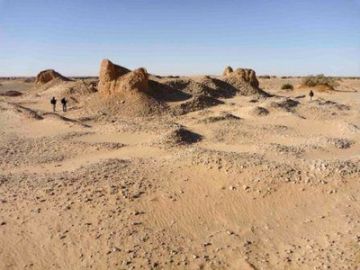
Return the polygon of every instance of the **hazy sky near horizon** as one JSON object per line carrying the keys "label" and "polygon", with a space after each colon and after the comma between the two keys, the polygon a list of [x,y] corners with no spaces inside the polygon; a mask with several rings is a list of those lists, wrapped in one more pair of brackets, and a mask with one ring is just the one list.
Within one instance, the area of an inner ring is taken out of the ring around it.
{"label": "hazy sky near horizon", "polygon": [[131,68],[143,66],[151,73],[160,74],[220,74],[226,66],[254,68],[258,74],[293,75],[303,75],[324,73],[330,75],[360,75],[360,0],[300,0],[296,1],[282,0],[275,1],[267,0],[240,1],[230,0],[170,0],[110,0],[106,1],[94,0],[0,0],[0,76],[36,75],[42,69],[53,68],[65,75],[97,75],[101,59],[107,58],[118,64]]}

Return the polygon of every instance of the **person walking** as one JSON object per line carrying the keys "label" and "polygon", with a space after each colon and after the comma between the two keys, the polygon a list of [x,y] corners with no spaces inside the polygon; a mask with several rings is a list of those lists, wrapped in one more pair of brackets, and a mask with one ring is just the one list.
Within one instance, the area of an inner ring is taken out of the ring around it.
{"label": "person walking", "polygon": [[55,97],[51,97],[53,98],[50,100],[51,105],[52,103],[53,108],[53,112],[57,111],[56,110],[56,105],[57,101]]}
{"label": "person walking", "polygon": [[314,93],[311,89],[309,93],[310,99],[311,101],[314,95]]}
{"label": "person walking", "polygon": [[64,112],[66,112],[67,108],[67,101],[65,97],[64,96],[61,100],[63,111]]}

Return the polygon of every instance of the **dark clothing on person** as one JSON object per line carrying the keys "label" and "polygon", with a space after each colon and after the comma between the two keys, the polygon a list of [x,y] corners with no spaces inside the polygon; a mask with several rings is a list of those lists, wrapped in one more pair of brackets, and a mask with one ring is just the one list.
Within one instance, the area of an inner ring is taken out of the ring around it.
{"label": "dark clothing on person", "polygon": [[56,109],[56,105],[57,101],[54,96],[50,101],[50,103],[51,103],[53,107],[53,110],[55,113]]}
{"label": "dark clothing on person", "polygon": [[62,106],[63,108],[63,112],[66,112],[67,108],[67,101],[65,97],[61,99]]}
{"label": "dark clothing on person", "polygon": [[309,94],[311,100],[313,98],[314,94],[312,90],[310,90]]}

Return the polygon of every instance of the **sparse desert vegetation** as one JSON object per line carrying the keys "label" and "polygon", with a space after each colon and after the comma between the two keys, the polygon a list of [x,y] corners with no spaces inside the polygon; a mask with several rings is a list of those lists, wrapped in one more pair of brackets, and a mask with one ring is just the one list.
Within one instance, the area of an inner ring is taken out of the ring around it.
{"label": "sparse desert vegetation", "polygon": [[306,87],[318,87],[318,88],[326,90],[327,89],[332,90],[336,89],[334,88],[339,85],[336,79],[331,77],[326,76],[322,74],[318,75],[313,75],[305,77],[302,80],[302,85]]}
{"label": "sparse desert vegetation", "polygon": [[283,90],[293,90],[294,89],[293,85],[289,83],[286,83],[282,85],[281,88]]}

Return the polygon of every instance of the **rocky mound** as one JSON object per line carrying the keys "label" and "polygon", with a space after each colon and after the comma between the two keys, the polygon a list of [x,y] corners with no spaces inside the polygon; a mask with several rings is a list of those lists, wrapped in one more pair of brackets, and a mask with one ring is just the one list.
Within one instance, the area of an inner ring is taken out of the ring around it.
{"label": "rocky mound", "polygon": [[294,109],[301,103],[298,101],[293,99],[287,98],[286,98],[276,102],[272,102],[270,103],[270,107],[277,109],[283,110],[289,112],[294,112]]}
{"label": "rocky mound", "polygon": [[132,95],[138,93],[148,93],[148,76],[147,72],[144,68],[140,68],[133,71],[128,70],[128,69],[118,65],[114,64],[110,61],[106,59],[102,61],[101,65],[98,88],[100,93],[104,95]]}
{"label": "rocky mound", "polygon": [[13,90],[9,90],[3,93],[0,93],[0,96],[14,97],[21,96],[22,94],[21,92]]}
{"label": "rocky mound", "polygon": [[355,142],[352,140],[351,140],[344,138],[328,138],[327,141],[330,144],[334,145],[336,148],[341,149],[347,149],[351,147]]}
{"label": "rocky mound", "polygon": [[225,82],[229,84],[236,89],[238,94],[247,96],[252,95],[256,95],[269,96],[269,94],[268,94],[259,88],[259,82],[256,76],[256,75],[255,71],[251,69],[247,69],[239,68],[234,71],[231,67],[227,67],[224,71],[223,75],[224,79]]}
{"label": "rocky mound", "polygon": [[319,107],[333,109],[341,111],[348,111],[350,110],[350,106],[333,101],[329,100],[325,100],[325,99],[320,98],[311,102],[315,104]]}
{"label": "rocky mound", "polygon": [[94,95],[86,101],[84,107],[88,114],[102,115],[97,119],[109,120],[113,120],[119,117],[145,117],[155,115],[159,115],[168,113],[168,107],[165,103],[160,102],[153,98],[144,95],[140,95],[136,98],[125,98],[120,96],[106,97],[102,96]]}
{"label": "rocky mound", "polygon": [[232,72],[233,74],[233,68],[229,66],[227,66],[224,71],[223,74],[223,76],[227,76],[231,74]]}
{"label": "rocky mound", "polygon": [[64,96],[70,98],[68,99],[76,100],[81,99],[81,97],[97,92],[97,83],[96,81],[86,80],[78,80],[80,81],[71,82],[64,86],[64,90],[62,92],[60,96]]}
{"label": "rocky mound", "polygon": [[204,119],[202,119],[198,122],[201,123],[206,123],[204,124],[214,123],[222,121],[236,121],[241,120],[241,118],[232,114],[224,112],[218,116],[213,116],[207,117]]}
{"label": "rocky mound", "polygon": [[195,143],[201,140],[202,136],[189,130],[182,126],[178,126],[178,127],[168,132],[162,136],[160,138],[157,142],[157,144],[162,145],[172,146],[187,145]]}
{"label": "rocky mound", "polygon": [[236,95],[237,89],[231,85],[226,82],[219,79],[208,76],[203,76],[199,81],[199,83],[207,87],[207,88],[211,90],[210,92],[212,97],[217,98],[230,98]]}
{"label": "rocky mound", "polygon": [[247,69],[239,68],[234,71],[233,70],[231,67],[226,67],[223,74],[224,74],[224,77],[235,77],[240,80],[242,80],[248,83],[255,88],[257,88],[259,87],[259,83],[257,79],[255,71],[251,69]]}
{"label": "rocky mound", "polygon": [[173,87],[169,84],[169,80],[167,79],[158,78],[158,76],[152,76],[149,80],[149,88],[151,96],[157,99],[157,100],[161,100],[165,102],[172,102],[183,101],[188,99],[192,97],[192,95],[179,90]]}
{"label": "rocky mound", "polygon": [[252,114],[250,115],[259,116],[265,116],[269,114],[269,112],[266,108],[258,106],[256,107],[253,109],[252,109],[250,113]]}
{"label": "rocky mound", "polygon": [[304,103],[304,105],[299,112],[304,116],[308,118],[315,119],[332,119],[336,118],[336,115],[341,115],[342,117],[350,114],[352,110],[352,109],[349,105],[340,103],[336,101],[328,100],[320,98],[316,99],[306,103]]}
{"label": "rocky mound", "polygon": [[193,96],[204,95],[209,96],[213,96],[213,89],[209,88],[208,86],[198,82],[190,78],[186,78],[182,77],[184,78],[172,78],[164,80],[163,83],[164,84],[171,88]]}
{"label": "rocky mound", "polygon": [[152,95],[149,85],[148,73],[144,68],[140,68],[133,71],[121,66],[113,64],[110,60],[104,59],[101,64],[98,87],[98,91],[99,95],[97,95],[88,101],[88,109],[94,113],[100,113],[105,116],[113,117],[120,116],[147,116],[153,114],[159,114],[166,111],[167,106],[160,101],[155,99]]}
{"label": "rocky mound", "polygon": [[204,95],[200,95],[192,98],[180,104],[173,109],[173,111],[176,115],[180,115],[204,109],[209,107],[214,106],[225,103],[217,99]]}
{"label": "rocky mound", "polygon": [[37,76],[35,82],[36,84],[41,85],[42,85],[54,80],[66,81],[70,81],[70,80],[54,70],[50,69],[49,70],[45,70],[40,72]]}
{"label": "rocky mound", "polygon": [[189,78],[185,77],[177,78],[170,78],[162,79],[161,82],[162,84],[167,86],[170,89],[183,92],[185,94],[193,96],[205,95],[209,97],[218,98],[230,98],[236,95],[237,89],[232,86],[226,82],[219,79],[208,76],[204,76],[199,78]]}

